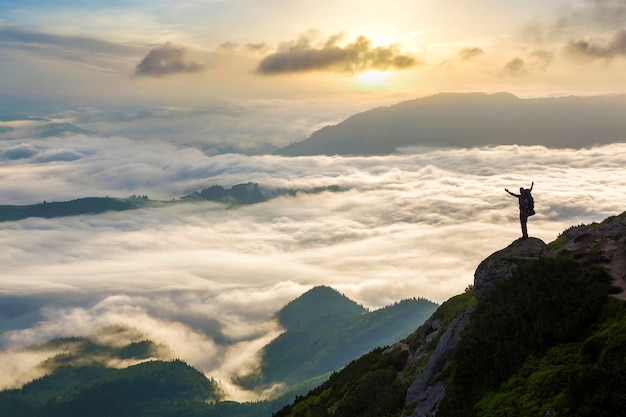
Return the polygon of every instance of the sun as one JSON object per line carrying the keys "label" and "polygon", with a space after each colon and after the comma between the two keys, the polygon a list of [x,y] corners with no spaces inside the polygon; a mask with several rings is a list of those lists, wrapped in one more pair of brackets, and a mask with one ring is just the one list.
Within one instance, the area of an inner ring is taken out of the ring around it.
{"label": "sun", "polygon": [[378,85],[385,81],[389,74],[390,73],[382,71],[376,70],[371,70],[363,72],[356,75],[356,77],[360,82],[372,85]]}

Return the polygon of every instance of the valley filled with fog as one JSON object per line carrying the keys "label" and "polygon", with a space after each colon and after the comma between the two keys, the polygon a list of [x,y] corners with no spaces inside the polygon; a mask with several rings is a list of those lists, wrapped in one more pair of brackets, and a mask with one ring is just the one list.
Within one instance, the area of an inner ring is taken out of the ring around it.
{"label": "valley filled with fog", "polygon": [[173,357],[181,358],[226,385],[233,399],[255,399],[228,386],[229,378],[255,368],[258,350],[281,332],[271,316],[284,305],[317,284],[330,286],[372,310],[407,298],[422,297],[441,303],[473,283],[473,272],[481,260],[521,236],[516,199],[504,192],[535,183],[533,192],[537,214],[529,219],[529,234],[549,243],[569,226],[601,220],[626,210],[626,143],[579,149],[508,146],[443,149],[409,148],[390,156],[355,157],[343,156],[284,157],[271,155],[249,156],[237,154],[209,155],[191,147],[179,147],[163,142],[141,142],[119,137],[95,137],[78,135],[59,140],[3,140],[0,144],[0,204],[32,204],[45,201],[62,201],[89,196],[113,196],[146,195],[155,200],[171,200],[212,185],[230,186],[251,181],[265,189],[339,186],[339,191],[284,196],[257,204],[232,207],[213,202],[182,202],[164,207],[50,219],[36,218],[0,223],[2,282],[0,321],[0,388],[13,386],[37,376],[36,364],[55,352],[33,354],[22,349],[58,337],[88,335],[115,343],[105,329],[118,325],[127,326],[129,339],[140,337],[167,345]]}

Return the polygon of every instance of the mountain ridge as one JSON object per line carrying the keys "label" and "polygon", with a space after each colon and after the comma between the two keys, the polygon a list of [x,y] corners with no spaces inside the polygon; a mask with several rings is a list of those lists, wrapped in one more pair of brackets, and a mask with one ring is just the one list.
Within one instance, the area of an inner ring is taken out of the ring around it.
{"label": "mountain ridge", "polygon": [[295,327],[304,326],[309,322],[328,315],[333,315],[336,317],[340,317],[344,320],[355,318],[367,312],[364,307],[349,299],[342,294],[328,286],[316,286],[290,302],[278,311],[275,316],[284,327],[288,329]]}
{"label": "mountain ridge", "polygon": [[237,184],[227,189],[219,185],[214,185],[170,201],[150,200],[147,195],[141,196],[133,195],[125,198],[111,197],[84,197],[68,201],[54,202],[44,201],[40,203],[25,205],[0,205],[0,222],[17,221],[32,217],[45,218],[52,218],[82,215],[94,215],[114,211],[124,211],[145,208],[163,207],[171,204],[210,201],[222,204],[228,207],[261,203],[268,200],[282,196],[294,196],[299,193],[314,194],[325,192],[341,192],[341,188],[337,186],[325,186],[306,189],[278,189],[266,190],[261,188],[258,183],[249,182]]}
{"label": "mountain ridge", "polygon": [[502,145],[514,145],[527,146],[540,145],[555,148],[577,148],[626,141],[626,120],[622,116],[626,108],[626,95],[610,95],[585,97],[575,96],[522,99],[508,93],[441,93],[421,98],[405,101],[386,107],[380,107],[356,114],[335,125],[324,127],[314,132],[306,139],[277,150],[277,154],[287,156],[324,155],[382,155],[394,153],[404,147],[468,147]]}
{"label": "mountain ridge", "polygon": [[290,386],[302,386],[310,389],[327,378],[330,373],[338,370],[355,358],[378,346],[386,346],[409,334],[435,310],[437,304],[424,299],[406,299],[374,311],[369,311],[330,287],[324,286],[316,286],[290,302],[275,314],[285,328],[284,332],[261,350],[261,368],[250,374],[239,378],[234,382],[249,390],[262,391],[271,387],[278,383]]}

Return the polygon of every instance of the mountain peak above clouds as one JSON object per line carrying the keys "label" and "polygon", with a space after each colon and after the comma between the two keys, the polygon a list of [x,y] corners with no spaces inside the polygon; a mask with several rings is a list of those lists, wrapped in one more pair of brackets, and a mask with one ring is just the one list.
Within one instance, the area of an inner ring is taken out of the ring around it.
{"label": "mountain peak above clouds", "polygon": [[387,107],[382,107],[356,114],[334,126],[327,126],[315,132],[307,139],[281,149],[276,153],[287,156],[318,155],[376,155],[391,154],[403,148],[418,147],[468,147],[498,145],[518,145],[522,146],[541,145],[553,148],[576,148],[626,141],[626,120],[623,116],[626,106],[626,95],[613,95],[586,97],[569,96],[565,97],[522,99],[508,93],[441,93],[432,96],[406,101]]}
{"label": "mountain peak above clouds", "polygon": [[331,315],[337,320],[341,321],[355,318],[367,312],[364,307],[349,299],[331,287],[323,286],[316,286],[310,290],[290,302],[278,312],[277,311],[276,315],[280,323],[287,328],[298,327]]}

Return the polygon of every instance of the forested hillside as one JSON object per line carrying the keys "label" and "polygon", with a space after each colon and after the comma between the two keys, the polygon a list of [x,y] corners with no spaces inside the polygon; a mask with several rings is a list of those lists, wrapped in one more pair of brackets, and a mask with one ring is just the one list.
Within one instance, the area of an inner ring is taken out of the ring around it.
{"label": "forested hillside", "polygon": [[224,397],[218,385],[193,368],[181,361],[164,362],[160,361],[152,361],[122,369],[115,369],[98,366],[62,367],[52,374],[29,383],[20,390],[6,391],[0,394],[0,416],[40,416],[51,417],[62,416],[66,417],[75,416],[159,416],[184,415],[195,409],[202,408],[206,401],[216,401]]}
{"label": "forested hillside", "polygon": [[[276,413],[275,417],[319,416],[374,417],[425,416],[422,401],[427,401],[428,396],[408,395],[409,389],[421,385],[435,357],[440,358],[441,348],[450,328],[464,315],[470,317],[450,358],[441,364],[428,390],[442,389],[443,399],[433,413],[439,416],[530,416],[556,415],[579,416],[621,416],[626,394],[626,366],[623,357],[626,346],[626,302],[610,295],[621,289],[614,286],[604,264],[611,259],[597,247],[588,246],[587,252],[596,252],[595,263],[585,257],[582,262],[563,254],[564,241],[569,238],[581,241],[586,232],[577,229],[550,245],[557,251],[557,256],[518,260],[510,277],[500,282],[477,303],[472,289],[447,301],[412,335],[386,350],[375,350],[353,362],[310,393]],[[625,250],[617,224],[624,230],[625,214],[589,228],[619,239],[617,252]],[[411,401],[415,397],[424,399]]]}
{"label": "forested hillside", "polygon": [[[315,287],[289,303],[275,314],[286,331],[263,349],[260,371],[234,381],[247,389],[260,392],[273,383],[285,386],[272,400],[242,403],[227,400],[218,383],[183,362],[163,360],[174,353],[165,345],[143,340],[120,346],[111,346],[86,337],[73,337],[52,340],[46,343],[28,348],[29,352],[60,352],[40,363],[48,375],[27,384],[21,388],[0,392],[0,415],[47,417],[82,415],[107,416],[155,416],[188,415],[218,417],[266,417],[325,380],[349,362],[376,347],[390,344],[414,331],[436,308],[437,304],[424,299],[408,299],[376,311],[370,311],[329,287]],[[121,369],[112,369],[109,364],[131,361],[139,364]],[[107,330],[112,334],[129,330],[122,325]]]}
{"label": "forested hillside", "polygon": [[308,390],[326,379],[330,373],[340,369],[352,360],[377,347],[390,345],[414,331],[417,323],[422,323],[435,311],[437,304],[424,299],[407,299],[376,311],[370,312],[329,287],[319,286],[309,291],[290,303],[276,314],[287,330],[262,350],[262,366],[258,371],[237,381],[242,386],[256,390],[263,389],[277,383],[286,383],[289,391],[297,388],[295,392],[302,393],[303,388]]}

